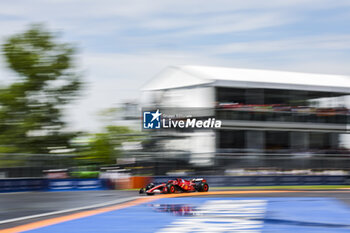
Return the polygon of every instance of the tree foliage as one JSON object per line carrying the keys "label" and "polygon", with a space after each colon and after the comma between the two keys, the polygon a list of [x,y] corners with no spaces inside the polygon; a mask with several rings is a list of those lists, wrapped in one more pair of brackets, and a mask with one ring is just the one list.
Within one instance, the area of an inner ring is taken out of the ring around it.
{"label": "tree foliage", "polygon": [[57,41],[57,35],[48,31],[41,25],[32,25],[28,30],[22,33],[14,35],[8,38],[2,48],[5,59],[9,68],[13,70],[19,77],[10,85],[0,89],[0,143],[1,151],[12,152],[35,153],[48,153],[54,148],[69,148],[71,139],[76,136],[76,133],[66,131],[66,124],[63,120],[64,107],[69,103],[76,98],[82,85],[80,78],[75,70],[74,63],[75,50],[71,44],[63,43]]}
{"label": "tree foliage", "polygon": [[92,164],[112,164],[116,163],[116,158],[120,157],[122,143],[133,139],[136,137],[129,135],[133,132],[127,127],[121,126],[107,126],[103,132],[90,135],[88,142],[85,146],[80,146],[80,150],[78,154],[77,159],[83,163]]}

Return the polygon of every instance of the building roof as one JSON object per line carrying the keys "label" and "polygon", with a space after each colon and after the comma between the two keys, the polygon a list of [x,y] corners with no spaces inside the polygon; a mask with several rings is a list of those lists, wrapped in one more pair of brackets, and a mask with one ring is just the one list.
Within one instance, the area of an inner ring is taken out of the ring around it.
{"label": "building roof", "polygon": [[228,87],[251,88],[268,88],[277,89],[300,90],[316,91],[335,92],[339,93],[350,94],[350,77],[346,76],[304,73],[281,71],[250,69],[202,66],[175,66],[166,68],[145,85],[142,89],[146,91],[168,89],[196,86],[217,86]]}

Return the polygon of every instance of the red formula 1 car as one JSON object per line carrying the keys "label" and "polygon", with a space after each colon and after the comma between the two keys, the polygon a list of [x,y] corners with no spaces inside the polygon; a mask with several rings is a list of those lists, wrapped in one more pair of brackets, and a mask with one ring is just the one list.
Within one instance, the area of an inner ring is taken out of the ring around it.
{"label": "red formula 1 car", "polygon": [[170,180],[166,183],[156,184],[152,183],[148,184],[145,188],[141,188],[139,192],[141,194],[145,193],[148,195],[152,195],[156,193],[161,193],[165,194],[166,193],[187,192],[196,192],[194,191],[202,192],[206,192],[209,190],[209,186],[204,178],[197,178],[189,180],[185,180],[180,178],[178,178],[174,180]]}

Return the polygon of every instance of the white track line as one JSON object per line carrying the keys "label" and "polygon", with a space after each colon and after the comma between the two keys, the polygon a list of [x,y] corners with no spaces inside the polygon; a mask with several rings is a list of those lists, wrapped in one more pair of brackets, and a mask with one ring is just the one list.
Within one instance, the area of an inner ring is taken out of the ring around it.
{"label": "white track line", "polygon": [[0,221],[0,224],[10,223],[13,222],[25,220],[35,218],[44,217],[52,215],[60,214],[65,213],[77,211],[88,209],[96,208],[105,206],[109,205],[118,204],[125,202],[134,200],[140,197],[126,197],[128,198],[123,198],[113,201],[105,202],[97,204],[86,206],[68,209],[51,212],[40,214],[33,215],[15,218],[6,220]]}

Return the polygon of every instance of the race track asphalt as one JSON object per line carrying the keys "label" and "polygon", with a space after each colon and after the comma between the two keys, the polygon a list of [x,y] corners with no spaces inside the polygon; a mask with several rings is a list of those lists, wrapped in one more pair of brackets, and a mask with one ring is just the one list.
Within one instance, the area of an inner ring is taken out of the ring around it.
{"label": "race track asphalt", "polygon": [[[91,209],[98,208],[100,204],[102,206],[126,202],[139,197],[138,193],[134,191],[103,190],[97,191],[73,191],[51,192],[27,192],[5,193],[0,193],[0,229],[10,227],[59,215],[63,215],[66,213],[52,214],[58,211],[72,210],[68,212],[78,212],[80,208],[87,209]],[[46,217],[36,217],[25,220],[20,220],[8,223],[6,221],[20,218],[28,216],[34,216],[49,213],[51,214]]]}

